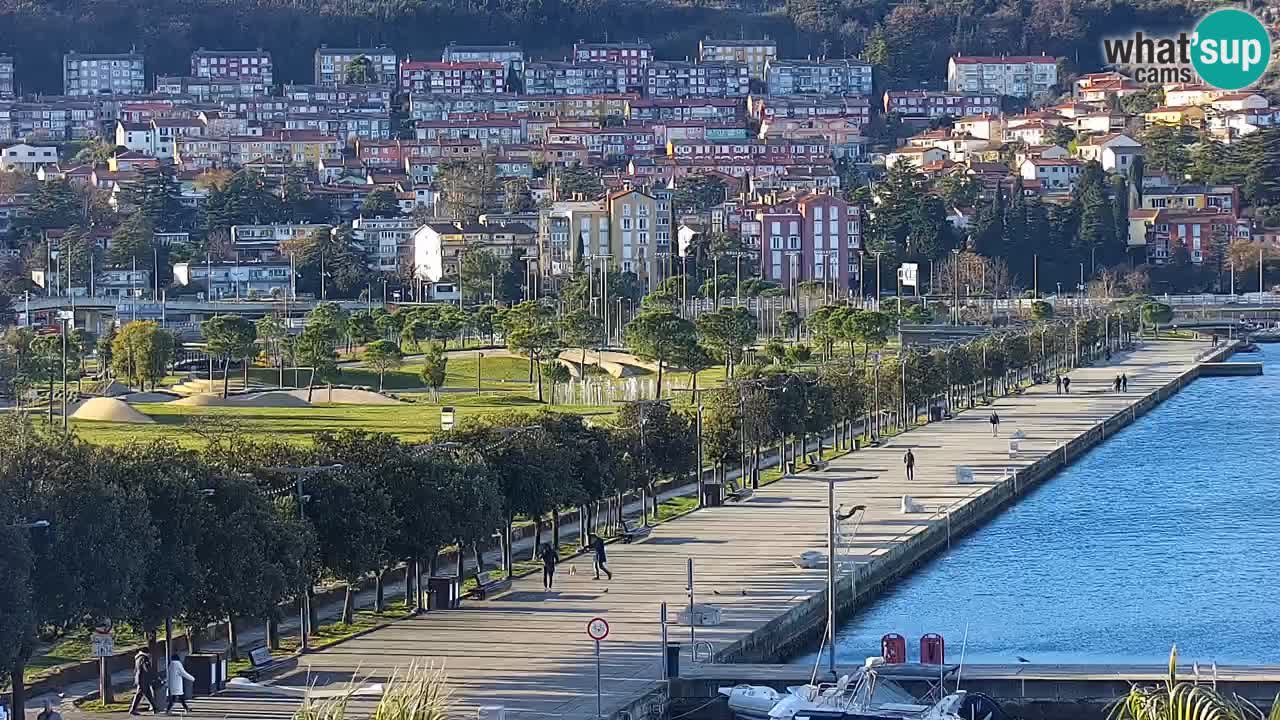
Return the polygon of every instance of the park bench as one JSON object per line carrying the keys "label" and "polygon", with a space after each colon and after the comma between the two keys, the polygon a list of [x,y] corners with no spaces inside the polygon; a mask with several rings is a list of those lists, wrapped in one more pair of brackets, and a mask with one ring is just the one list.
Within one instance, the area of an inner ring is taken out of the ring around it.
{"label": "park bench", "polygon": [[512,578],[501,570],[490,570],[476,574],[477,586],[472,596],[478,599],[483,600],[512,588]]}
{"label": "park bench", "polygon": [[629,544],[637,540],[643,539],[649,536],[652,532],[651,528],[637,521],[630,521],[624,520],[622,526],[622,532],[621,534],[624,544]]}
{"label": "park bench", "polygon": [[256,680],[284,667],[292,662],[295,658],[277,658],[271,654],[270,648],[263,646],[252,649],[249,653],[250,667],[240,673],[251,680]]}
{"label": "park bench", "polygon": [[753,496],[754,491],[744,485],[740,486],[738,480],[730,480],[724,486],[724,495],[725,499],[735,502],[741,502]]}

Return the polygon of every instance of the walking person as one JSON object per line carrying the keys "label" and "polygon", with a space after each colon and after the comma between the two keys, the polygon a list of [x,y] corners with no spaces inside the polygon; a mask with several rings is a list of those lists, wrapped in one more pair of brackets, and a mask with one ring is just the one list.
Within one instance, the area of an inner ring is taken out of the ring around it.
{"label": "walking person", "polygon": [[598,536],[593,534],[590,541],[594,556],[595,579],[599,581],[601,572],[604,572],[608,579],[612,580],[612,574],[610,570],[607,566],[607,558],[604,540]]}
{"label": "walking person", "polygon": [[914,481],[914,475],[915,457],[910,448],[908,448],[904,456],[904,462],[906,475],[906,479],[909,481]]}
{"label": "walking person", "polygon": [[46,699],[43,704],[44,706],[43,710],[38,714],[36,720],[63,720],[63,715],[54,708],[53,701],[49,699]]}
{"label": "walking person", "polygon": [[992,437],[998,437],[998,429],[1000,422],[1000,418],[997,412],[993,411],[990,416],[989,421],[992,427]]}
{"label": "walking person", "polygon": [[1063,379],[1061,375],[1057,375],[1055,378],[1056,394],[1062,394],[1063,388]]}
{"label": "walking person", "polygon": [[1127,392],[1127,388],[1128,382],[1127,373],[1122,373],[1121,378],[1121,386],[1122,392]]}
{"label": "walking person", "polygon": [[553,585],[555,573],[559,560],[557,553],[550,544],[544,544],[540,553],[540,558],[543,564],[543,574],[544,590],[550,590]]}
{"label": "walking person", "polygon": [[180,703],[187,713],[192,712],[186,700],[185,682],[195,682],[195,677],[187,672],[178,654],[173,654],[168,664],[167,671],[167,701],[166,714],[171,714],[175,704]]}
{"label": "walking person", "polygon": [[1117,375],[1113,382],[1113,388],[1115,392],[1120,392],[1122,383],[1121,376]]}
{"label": "walking person", "polygon": [[159,714],[160,710],[156,697],[154,688],[156,677],[154,665],[147,649],[144,647],[138,651],[135,657],[134,667],[135,693],[130,705],[129,715],[140,715],[139,706],[144,698],[148,701],[152,714]]}
{"label": "walking person", "polygon": [[1062,382],[1063,390],[1064,394],[1070,394],[1070,389],[1071,379],[1067,376],[1062,377]]}

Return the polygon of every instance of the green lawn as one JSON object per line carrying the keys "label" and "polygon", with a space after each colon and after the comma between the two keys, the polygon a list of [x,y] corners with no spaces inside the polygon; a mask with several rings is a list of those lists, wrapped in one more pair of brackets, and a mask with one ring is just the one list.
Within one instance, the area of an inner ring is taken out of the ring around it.
{"label": "green lawn", "polygon": [[[440,405],[455,406],[460,421],[467,417],[521,409],[534,410],[543,406],[525,395],[509,394],[487,394],[478,396],[463,394],[442,395],[439,404],[427,402],[428,396],[412,396],[425,402],[373,406],[324,404],[324,389],[316,388],[315,395],[316,408],[207,407],[174,405],[170,403],[140,404],[134,407],[157,420],[155,425],[134,425],[72,420],[72,426],[81,437],[94,443],[119,444],[137,440],[169,439],[186,446],[200,447],[205,441],[188,426],[204,415],[236,418],[240,432],[256,437],[270,437],[296,443],[310,443],[314,433],[324,430],[353,429],[391,433],[410,441],[425,440],[439,430]],[[617,408],[606,406],[555,405],[554,411],[593,415],[613,414]]]}
{"label": "green lawn", "polygon": [[[528,389],[528,360],[509,356],[480,359],[481,386],[483,390]],[[477,358],[453,357],[448,361],[445,388],[474,388],[476,384]],[[422,364],[418,362],[408,362],[400,369],[387,372],[383,380],[383,389],[390,391],[425,387],[421,376]],[[342,367],[336,380],[337,384],[366,386],[375,389],[380,385],[376,370],[361,367]],[[271,368],[254,368],[250,370],[251,380],[268,385],[276,385],[279,381],[279,371]],[[305,369],[294,370],[287,369],[284,376],[284,383],[290,386],[307,384],[310,372]],[[236,378],[233,374],[232,383],[236,384]]]}

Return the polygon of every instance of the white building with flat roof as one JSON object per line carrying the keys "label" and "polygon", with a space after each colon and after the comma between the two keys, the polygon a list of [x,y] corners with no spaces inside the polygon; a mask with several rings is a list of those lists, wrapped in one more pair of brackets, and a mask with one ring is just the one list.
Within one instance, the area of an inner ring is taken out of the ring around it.
{"label": "white building with flat roof", "polygon": [[1047,95],[1058,82],[1058,58],[1046,56],[954,56],[949,60],[947,77],[948,89],[953,92],[987,93],[1028,99]]}

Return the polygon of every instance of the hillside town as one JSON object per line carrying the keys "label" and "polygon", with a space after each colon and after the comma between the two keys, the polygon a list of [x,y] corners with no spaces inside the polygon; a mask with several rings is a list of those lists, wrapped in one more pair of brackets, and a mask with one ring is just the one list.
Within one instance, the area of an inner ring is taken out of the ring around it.
{"label": "hillside town", "polygon": [[1271,194],[1229,158],[1266,162],[1270,153],[1241,152],[1280,120],[1266,95],[1193,85],[1144,86],[1115,71],[1070,75],[1050,56],[954,56],[938,70],[937,89],[883,89],[871,64],[854,58],[781,58],[776,41],[707,39],[692,60],[658,59],[647,42],[578,42],[564,59],[529,58],[517,44],[447,45],[439,60],[405,56],[388,47],[315,49],[313,78],[282,81],[266,51],[195,50],[186,74],[151,68],[141,53],[64,55],[62,96],[23,96],[13,57],[0,56],[0,249],[7,292],[140,298],[368,297],[376,291],[400,300],[461,302],[469,272],[480,287],[510,276],[524,298],[550,290],[584,264],[628,275],[642,291],[685,273],[688,256],[730,252],[740,294],[746,274],[753,294],[821,283],[827,298],[866,297],[900,263],[929,263],[933,290],[933,262],[963,249],[1001,261],[1019,288],[1081,290],[1104,270],[1124,276],[1132,291],[1221,291],[1227,270],[1280,238],[1268,225]]}

